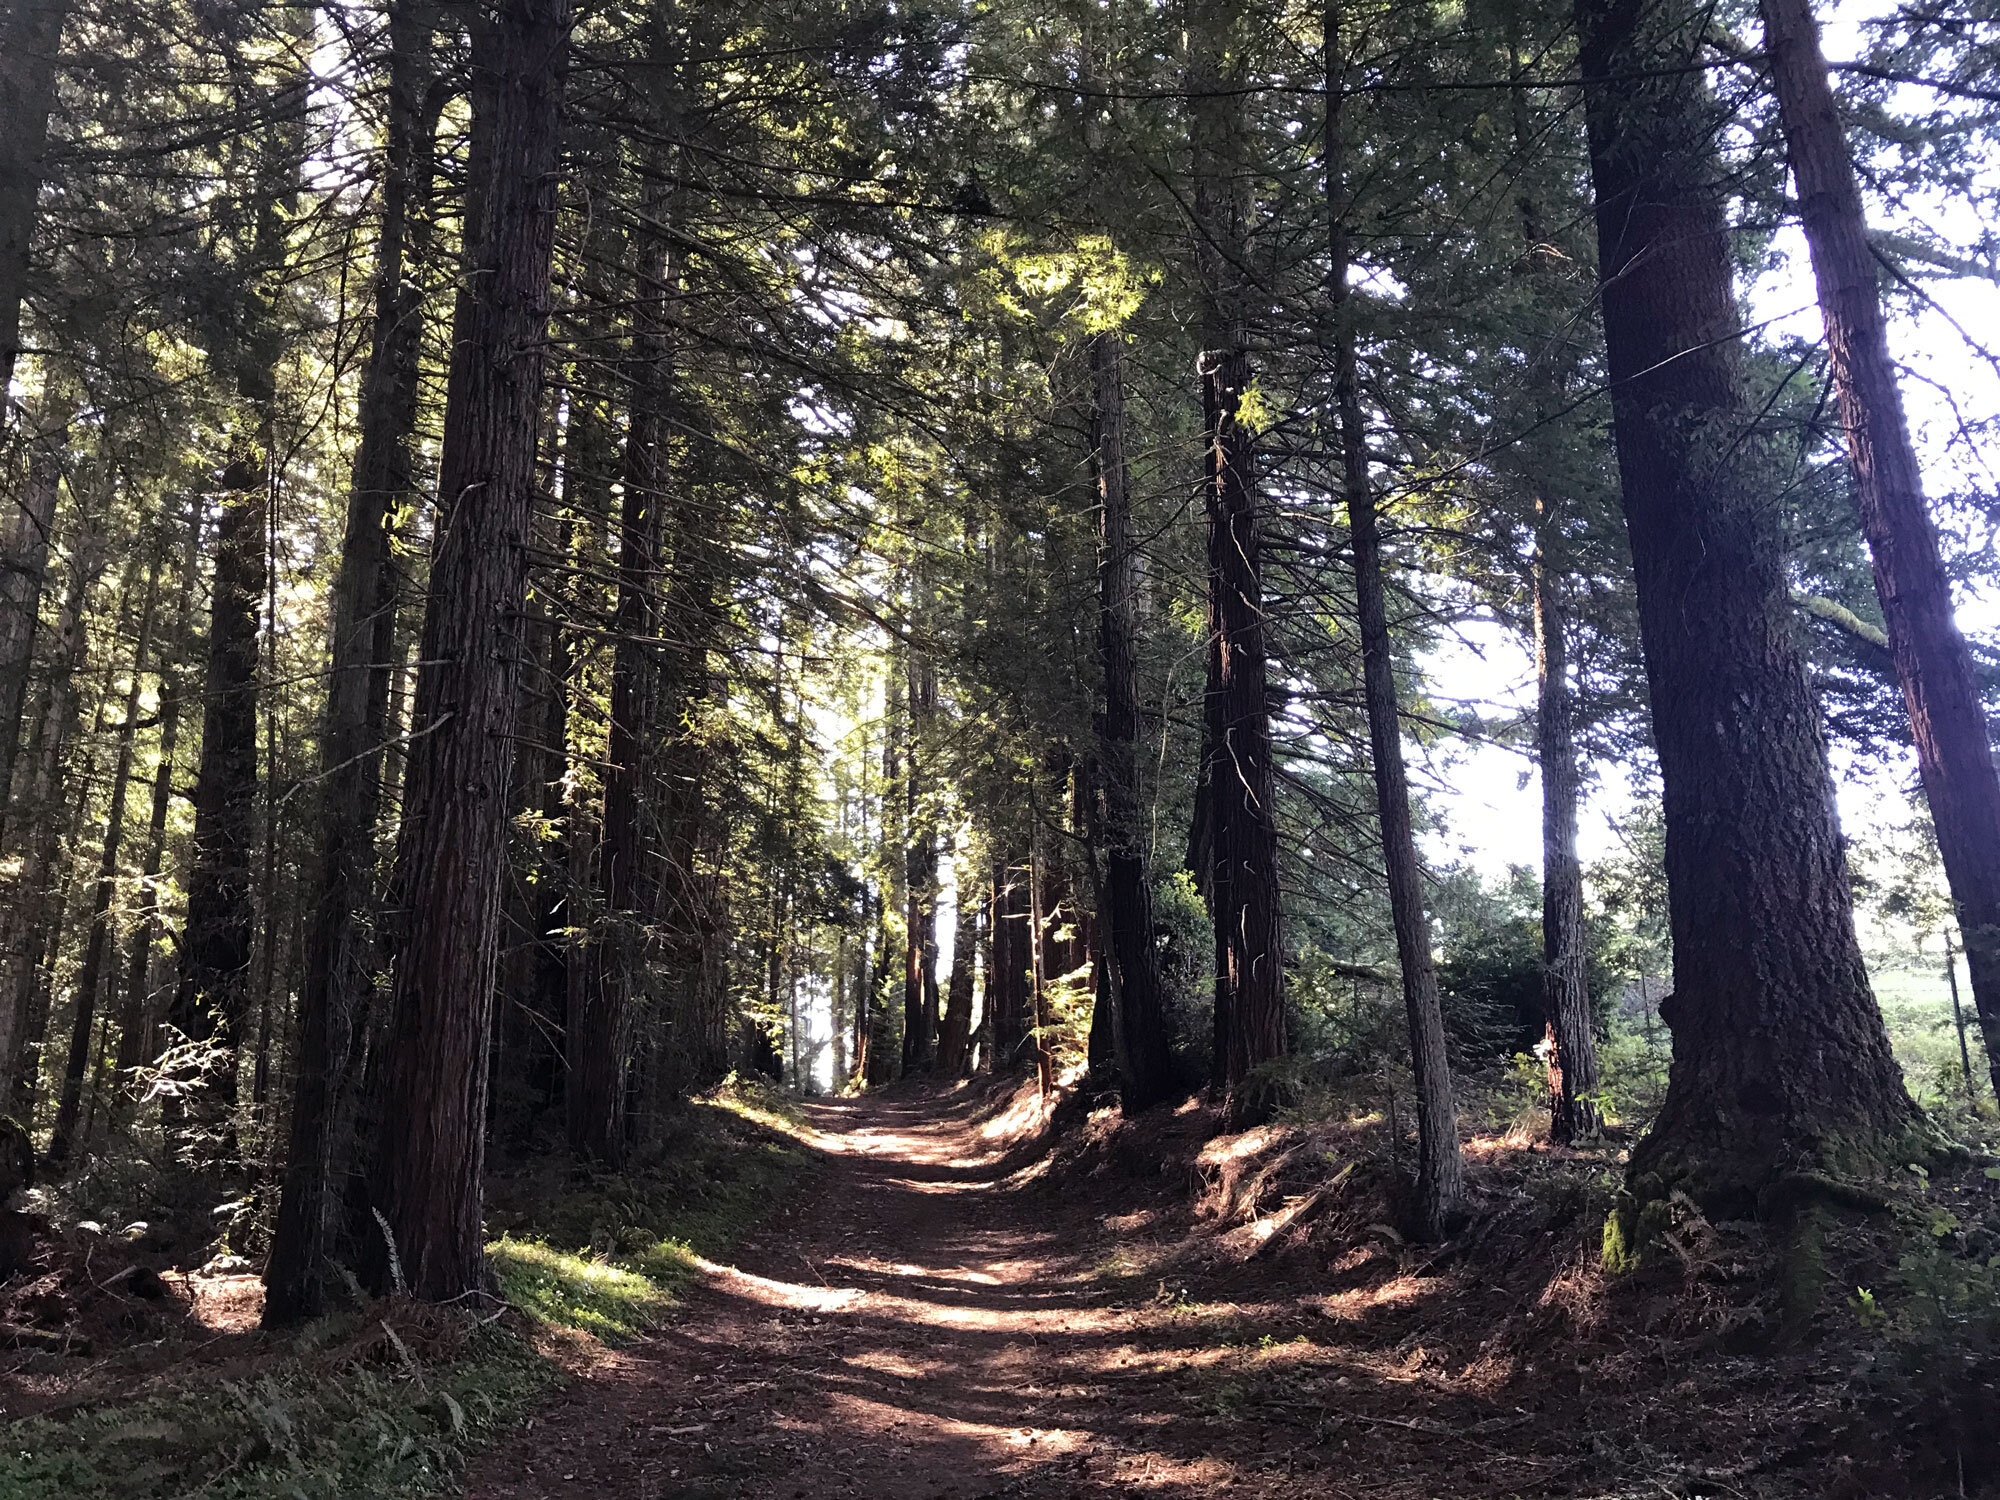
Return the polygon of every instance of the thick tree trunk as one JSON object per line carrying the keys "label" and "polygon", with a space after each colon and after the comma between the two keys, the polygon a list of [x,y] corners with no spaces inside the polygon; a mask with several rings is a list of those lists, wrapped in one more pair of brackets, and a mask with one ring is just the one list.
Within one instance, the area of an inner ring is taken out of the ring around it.
{"label": "thick tree trunk", "polygon": [[475,112],[491,123],[478,272],[463,322],[456,327],[440,469],[439,543],[432,569],[395,886],[402,920],[384,1101],[395,1129],[382,1131],[371,1188],[387,1242],[368,1267],[374,1288],[389,1291],[399,1275],[413,1294],[431,1301],[459,1297],[484,1285],[481,1212],[489,1022],[516,709],[516,685],[549,298],[561,100],[572,14],[566,0],[508,0],[476,23],[474,39]]}
{"label": "thick tree trunk", "polygon": [[1779,518],[1755,462],[1760,450],[1745,394],[1728,235],[1712,142],[1718,112],[1697,60],[1703,15],[1619,0],[1580,0],[1577,8],[1600,251],[1600,275],[1615,432],[1663,789],[1675,990],[1663,1008],[1675,1047],[1665,1107],[1631,1161],[1632,1184],[1644,1200],[1681,1185],[1714,1213],[1742,1213],[1783,1175],[1815,1161],[1858,1168],[1880,1162],[1917,1118],[1891,1052],[1856,941],[1847,868],[1820,731],[1790,619]]}
{"label": "thick tree trunk", "polygon": [[1121,335],[1102,331],[1089,341],[1093,381],[1094,452],[1100,503],[1099,602],[1099,651],[1106,698],[1097,755],[1105,812],[1105,913],[1108,928],[1109,984],[1117,1004],[1116,1050],[1123,1107],[1130,1113],[1146,1109],[1172,1096],[1171,1039],[1162,995],[1138,773],[1139,705],[1137,642],[1137,551],[1132,529],[1129,473],[1125,448],[1125,410]]}
{"label": "thick tree trunk", "polygon": [[149,567],[137,633],[129,686],[124,700],[85,951],[73,992],[72,1032],[47,1160],[58,1169],[69,1157],[82,1108],[84,1084],[89,1071],[104,962],[111,940],[112,909],[116,892],[118,864],[146,659],[150,647],[158,595],[159,561],[156,555]]}
{"label": "thick tree trunk", "polygon": [[0,10],[0,118],[7,126],[0,134],[0,403],[4,403],[22,345],[22,307],[26,297],[38,196],[46,175],[49,117],[55,103],[56,63],[63,30],[71,8],[70,0],[14,0]]}
{"label": "thick tree trunk", "polygon": [[1950,587],[1924,494],[1921,471],[1907,425],[1895,365],[1889,350],[1875,259],[1867,239],[1862,198],[1831,88],[1809,0],[1762,0],[1767,50],[1815,277],[1855,487],[1894,663],[1908,709],[1922,779],[1960,926],[1991,1077],[2000,1093],[2000,786],[1971,657],[1954,617]]}
{"label": "thick tree trunk", "polygon": [[1211,786],[1215,896],[1213,906],[1222,981],[1227,995],[1223,1069],[1229,1119],[1239,1127],[1264,1118],[1276,1101],[1275,1089],[1261,1071],[1287,1052],[1283,1002],[1283,952],[1261,571],[1261,525],[1254,476],[1254,436],[1238,415],[1251,380],[1247,354],[1241,347],[1204,354],[1203,393],[1209,439],[1209,569],[1219,672],[1214,688],[1219,730]]}
{"label": "thick tree trunk", "polygon": [[1534,618],[1538,692],[1536,731],[1542,790],[1543,873],[1542,900],[1544,1047],[1553,1139],[1566,1144],[1594,1132],[1599,1124],[1594,1097],[1599,1081],[1587,971],[1582,871],[1577,851],[1578,776],[1572,734],[1572,705],[1568,679],[1565,621],[1556,569],[1551,563],[1547,539],[1554,529],[1545,522],[1533,566]]}
{"label": "thick tree trunk", "polygon": [[245,409],[221,483],[223,490],[216,547],[203,708],[202,746],[195,793],[195,820],[179,978],[167,1020],[183,1038],[206,1046],[209,1055],[181,1067],[169,1120],[183,1157],[206,1170],[218,1170],[234,1159],[239,1035],[248,1012],[250,969],[255,933],[253,890],[257,764],[258,629],[264,593],[270,387],[253,396],[251,381],[271,371],[268,365],[245,378]]}
{"label": "thick tree trunk", "polygon": [[1202,286],[1204,350],[1198,362],[1204,420],[1210,630],[1207,785],[1212,865],[1210,910],[1216,933],[1218,1070],[1229,1120],[1237,1129],[1265,1118],[1278,1099],[1267,1069],[1285,1054],[1284,965],[1262,582],[1262,506],[1255,474],[1256,436],[1241,411],[1253,381],[1245,331],[1249,206],[1245,184],[1243,93],[1230,86],[1223,61],[1242,19],[1227,3],[1215,3],[1190,28],[1190,126],[1195,178],[1195,256]]}
{"label": "thick tree trunk", "polygon": [[425,109],[432,76],[432,21],[427,5],[405,3],[390,9],[388,103],[381,219],[377,245],[373,341],[359,405],[360,432],[333,595],[317,802],[318,852],[297,1015],[298,1057],[284,1180],[266,1276],[265,1327],[280,1327],[320,1316],[327,1308],[330,1238],[335,1220],[349,1111],[338,1093],[352,1077],[353,1052],[371,987],[384,759],[398,594],[390,537],[394,514],[416,493],[412,448],[418,410],[422,328],[421,267],[427,240],[422,228],[433,181],[432,115]]}

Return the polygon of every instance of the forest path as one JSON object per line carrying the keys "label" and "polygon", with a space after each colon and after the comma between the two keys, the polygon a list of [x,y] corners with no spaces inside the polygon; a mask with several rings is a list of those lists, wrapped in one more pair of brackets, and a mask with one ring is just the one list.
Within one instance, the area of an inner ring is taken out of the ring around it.
{"label": "forest path", "polygon": [[1494,1408],[1441,1412],[1457,1403],[1412,1381],[1387,1402],[1378,1376],[1365,1379],[1381,1415],[1302,1419],[1305,1389],[1348,1385],[1337,1332],[1304,1289],[1279,1286],[1261,1263],[1217,1286],[1170,1286],[1139,1270],[1152,1209],[1106,1216],[1123,1205],[1008,1172],[1006,1130],[979,1123],[973,1094],[878,1096],[806,1107],[824,1166],[798,1200],[769,1219],[732,1267],[712,1266],[668,1326],[575,1382],[525,1429],[475,1463],[466,1488],[473,1500],[616,1497],[620,1500],[999,1500],[1141,1495],[1152,1497],[1519,1493],[1551,1477],[1548,1460],[1503,1465],[1523,1486],[1480,1472],[1500,1453],[1464,1429],[1491,1430]]}

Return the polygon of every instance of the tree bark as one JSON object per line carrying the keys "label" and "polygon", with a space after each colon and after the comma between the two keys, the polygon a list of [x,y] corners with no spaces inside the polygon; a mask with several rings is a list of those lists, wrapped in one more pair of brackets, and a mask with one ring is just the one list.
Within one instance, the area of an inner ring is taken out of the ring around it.
{"label": "tree bark", "polygon": [[4,557],[0,557],[0,836],[12,814],[11,799],[54,518],[62,484],[71,402],[59,386],[46,394],[36,420],[40,429],[33,437],[24,496],[10,526]]}
{"label": "tree bark", "polygon": [[49,676],[34,740],[31,780],[24,819],[17,821],[23,862],[8,917],[10,971],[0,981],[9,987],[5,1013],[0,1015],[0,1079],[11,1083],[11,1111],[25,1118],[39,1082],[41,1044],[46,1023],[48,995],[42,972],[51,932],[61,920],[63,900],[57,893],[57,868],[69,819],[63,767],[76,727],[78,712],[77,674],[83,670],[88,644],[83,618],[87,597],[102,568],[102,550],[95,516],[82,509],[69,563],[64,597],[57,618]]}
{"label": "tree bark", "polygon": [[402,1280],[414,1296],[441,1302],[483,1286],[481,1205],[489,1026],[516,710],[516,686],[549,296],[562,93],[572,16],[568,0],[509,0],[474,23],[474,109],[491,123],[477,276],[454,342],[439,480],[440,512],[418,684],[395,888],[405,929],[397,962],[385,1092],[386,1118],[396,1125],[381,1134],[371,1192],[387,1243],[371,1252],[369,1279],[379,1292]]}
{"label": "tree bark", "polygon": [[209,1056],[180,1068],[179,1092],[169,1097],[169,1123],[182,1156],[207,1171],[220,1170],[236,1156],[234,1121],[241,1030],[247,1014],[255,919],[253,887],[257,766],[258,637],[265,582],[265,537],[273,364],[260,361],[242,377],[243,410],[222,479],[203,705],[202,746],[195,793],[195,821],[179,979],[167,1019],[185,1040],[207,1045]]}
{"label": "tree bark", "polygon": [[1239,1129],[1268,1117],[1279,1096],[1268,1069],[1288,1051],[1284,1012],[1284,961],[1268,701],[1268,670],[1262,578],[1262,504],[1256,481],[1256,435],[1242,411],[1253,380],[1245,328],[1249,207],[1243,167],[1243,93],[1230,87],[1223,60],[1242,18],[1225,0],[1213,0],[1190,27],[1190,127],[1194,161],[1196,264],[1202,288],[1204,349],[1199,359],[1206,456],[1205,506],[1208,526],[1209,680],[1205,703],[1209,737],[1208,794],[1212,852],[1211,913],[1216,935],[1218,1071],[1230,1124]]}
{"label": "tree bark", "polygon": [[[1358,629],[1362,646],[1364,690],[1379,827],[1409,1031],[1419,1140],[1416,1217],[1424,1236],[1442,1239],[1463,1210],[1464,1178],[1441,1004],[1410,809],[1377,514],[1369,475],[1364,422],[1359,396],[1354,328],[1346,310],[1346,241],[1336,212],[1334,269],[1337,275],[1336,396],[1341,428],[1343,488],[1354,560]],[[1329,138],[1338,140],[1337,104],[1331,104]],[[1329,100],[1338,96],[1339,82],[1330,80]]]}
{"label": "tree bark", "polygon": [[1218,674],[1213,693],[1219,721],[1211,800],[1215,919],[1221,980],[1226,993],[1223,1072],[1229,1119],[1240,1128],[1267,1116],[1277,1097],[1259,1071],[1287,1052],[1283,1005],[1283,953],[1261,576],[1261,525],[1253,475],[1254,438],[1237,414],[1251,380],[1247,355],[1241,348],[1204,355],[1203,392],[1209,437],[1209,563]]}
{"label": "tree bark", "polygon": [[425,106],[432,79],[432,16],[423,3],[399,3],[389,11],[388,117],[375,273],[373,342],[359,402],[359,436],[332,599],[327,696],[323,710],[317,812],[318,858],[297,1013],[298,1057],[284,1178],[265,1284],[264,1326],[281,1327],[320,1316],[327,1308],[329,1253],[348,1111],[338,1093],[352,1077],[352,1055],[371,985],[384,757],[399,589],[391,547],[393,516],[417,491],[412,447],[418,412],[423,308],[420,275],[428,244],[423,225],[433,185],[432,111]]}
{"label": "tree bark", "polygon": [[1089,340],[1093,383],[1093,442],[1100,504],[1099,599],[1099,654],[1105,689],[1105,711],[1098,737],[1098,766],[1105,808],[1107,955],[1107,981],[1116,1001],[1118,1025],[1114,1034],[1123,1108],[1134,1114],[1170,1098],[1174,1091],[1170,1033],[1162,994],[1138,773],[1139,705],[1137,634],[1138,555],[1132,531],[1121,335],[1100,331]]}
{"label": "tree bark", "polygon": [[993,969],[989,980],[993,1070],[1004,1073],[1018,1067],[1026,1038],[1031,941],[1027,880],[1003,858],[994,862],[992,903]]}
{"label": "tree bark", "polygon": [[47,1159],[58,1170],[68,1159],[81,1113],[84,1084],[89,1071],[105,953],[111,942],[112,909],[116,893],[118,862],[146,659],[151,642],[158,593],[159,561],[157,553],[149,565],[129,683],[123,706],[85,951],[73,992],[72,1032]]}
{"label": "tree bark", "polygon": [[1364,695],[1381,842],[1409,1031],[1419,1139],[1416,1218],[1425,1237],[1441,1240],[1463,1211],[1464,1179],[1442,1011],[1410,806],[1378,518],[1372,486],[1358,371],[1357,338],[1349,276],[1348,216],[1351,210],[1342,109],[1346,85],[1338,0],[1325,9],[1324,38],[1327,61],[1326,137],[1330,248],[1329,297],[1335,322],[1335,392],[1340,431],[1342,485],[1353,553],[1357,622],[1362,649]]}
{"label": "tree bark", "polygon": [[647,825],[648,745],[653,727],[661,512],[665,503],[667,418],[665,398],[673,377],[673,354],[668,335],[666,300],[672,289],[662,223],[670,194],[655,176],[646,183],[639,238],[638,280],[627,364],[630,401],[619,527],[618,579],[599,881],[609,926],[590,950],[584,1003],[570,1025],[566,1101],[569,1145],[576,1154],[615,1168],[624,1162],[631,991],[638,981],[656,908]]}
{"label": "tree bark", "polygon": [[1559,570],[1551,564],[1549,540],[1554,529],[1545,516],[1532,569],[1538,698],[1536,723],[1538,760],[1542,785],[1543,876],[1542,888],[1543,989],[1545,1064],[1553,1139],[1566,1144],[1596,1132],[1599,1117],[1593,1100],[1599,1081],[1587,971],[1582,872],[1577,850],[1578,775],[1572,733],[1573,710],[1568,680],[1566,622],[1560,595]]}
{"label": "tree bark", "polygon": [[1954,618],[1950,587],[1925,499],[1920,467],[1907,425],[1880,297],[1878,268],[1868,240],[1861,194],[1831,88],[1810,0],[1762,0],[1767,51],[1818,292],[1855,489],[1893,659],[1911,721],[1921,777],[1959,922],[1990,1073],[2000,1094],[2000,787],[1971,656]]}
{"label": "tree bark", "polygon": [[0,403],[6,400],[22,345],[22,313],[30,271],[30,257],[39,193],[47,174],[48,121],[55,102],[56,64],[63,30],[72,7],[69,0],[14,0],[0,12],[0,117],[8,126],[0,136]]}
{"label": "tree bark", "polygon": [[1727,228],[1712,141],[1718,109],[1698,66],[1701,18],[1627,0],[1580,0],[1577,6],[1615,433],[1663,790],[1675,991],[1661,1009],[1673,1032],[1673,1059],[1664,1109],[1631,1160],[1632,1185],[1643,1200],[1682,1185],[1712,1213],[1743,1213],[1780,1176],[1806,1161],[1858,1168],[1885,1160],[1918,1115],[1904,1089],[1862,962],[1823,742],[1790,619],[1777,511],[1755,463],[1761,452],[1745,393]]}

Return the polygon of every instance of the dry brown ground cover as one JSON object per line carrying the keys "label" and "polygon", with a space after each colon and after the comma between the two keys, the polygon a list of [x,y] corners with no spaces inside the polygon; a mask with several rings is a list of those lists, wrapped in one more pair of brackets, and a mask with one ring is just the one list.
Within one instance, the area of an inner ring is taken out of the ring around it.
{"label": "dry brown ground cover", "polygon": [[[1032,1093],[899,1094],[809,1107],[810,1141],[825,1163],[809,1193],[768,1223],[731,1265],[712,1265],[669,1327],[600,1365],[474,1466],[467,1489],[478,1500],[610,1495],[635,1500],[1156,1497],[1823,1496],[1978,1494],[1999,1479],[1992,1360],[1962,1358],[1949,1401],[1892,1331],[1889,1294],[1871,1312],[1846,1290],[1883,1273],[1898,1233],[1888,1222],[1827,1220],[1819,1239],[1827,1275],[1809,1312],[1785,1303],[1777,1248],[1761,1228],[1686,1220],[1662,1266],[1615,1278],[1598,1269],[1598,1237],[1616,1154],[1558,1153],[1517,1137],[1470,1143],[1477,1214],[1466,1235],[1440,1248],[1403,1242],[1380,1124],[1276,1127],[1226,1138],[1198,1105],[1128,1124],[1072,1101],[1049,1123]],[[1946,1257],[1961,1261],[1997,1186],[1973,1171],[1961,1183],[1924,1185],[1923,1213],[1949,1200],[1954,1228],[1934,1236]]]}
{"label": "dry brown ground cover", "polygon": [[[0,1496],[403,1496],[451,1486],[466,1448],[492,1442],[462,1478],[476,1500],[843,1500],[1080,1500],[1096,1496],[1213,1497],[1816,1497],[2000,1495],[2000,1354],[1987,1342],[2000,1259],[2000,1185],[1975,1166],[1935,1182],[1914,1173],[1890,1213],[1827,1213],[1814,1222],[1818,1284],[1804,1287],[1771,1229],[1684,1216],[1653,1266],[1615,1277],[1599,1267],[1600,1224],[1620,1173],[1620,1148],[1559,1152],[1520,1133],[1470,1138],[1471,1224],[1446,1246],[1416,1246],[1400,1233],[1398,1142],[1368,1113],[1226,1135],[1199,1104],[1128,1121],[1086,1099],[984,1085],[806,1105],[801,1118],[733,1116],[703,1136],[707,1175],[554,1190],[531,1174],[497,1185],[494,1213],[512,1233],[604,1247],[522,1302],[544,1318],[591,1312],[594,1284],[574,1273],[667,1275],[681,1297],[655,1329],[616,1348],[506,1313],[504,1349],[454,1314],[389,1301],[300,1342],[256,1333],[259,1287],[247,1271],[186,1275],[143,1244],[73,1232],[41,1238],[32,1263],[0,1285],[0,1326],[48,1335],[0,1352],[0,1405],[13,1454],[0,1454]],[[605,1230],[716,1192],[711,1252]],[[734,1184],[729,1162],[804,1157]],[[606,1286],[603,1313],[630,1315],[630,1289]],[[28,1450],[59,1435],[71,1450],[57,1463]]]}

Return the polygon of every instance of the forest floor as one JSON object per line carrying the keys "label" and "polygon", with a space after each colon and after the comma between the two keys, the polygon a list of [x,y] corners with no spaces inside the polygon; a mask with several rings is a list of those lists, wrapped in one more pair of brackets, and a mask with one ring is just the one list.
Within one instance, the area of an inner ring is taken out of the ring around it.
{"label": "forest floor", "polygon": [[1221,1138],[1198,1107],[1124,1126],[1108,1111],[1048,1133],[1032,1096],[967,1089],[805,1105],[805,1142],[820,1160],[807,1185],[742,1245],[733,1265],[707,1263],[667,1327],[605,1355],[522,1428],[474,1462],[465,1487],[473,1500],[616,1496],[621,1500],[1079,1500],[1097,1495],[1295,1497],[1978,1495],[1989,1456],[1960,1423],[1918,1434],[1900,1413],[1886,1338],[1831,1297],[1830,1333],[1773,1341],[1747,1287],[1766,1280],[1715,1230],[1671,1271],[1608,1279],[1595,1265],[1592,1222],[1577,1183],[1608,1178],[1605,1166],[1522,1145],[1470,1153],[1485,1228],[1439,1253],[1407,1248],[1366,1190],[1342,1207],[1359,1159],[1340,1172],[1341,1140],[1288,1128]]}

